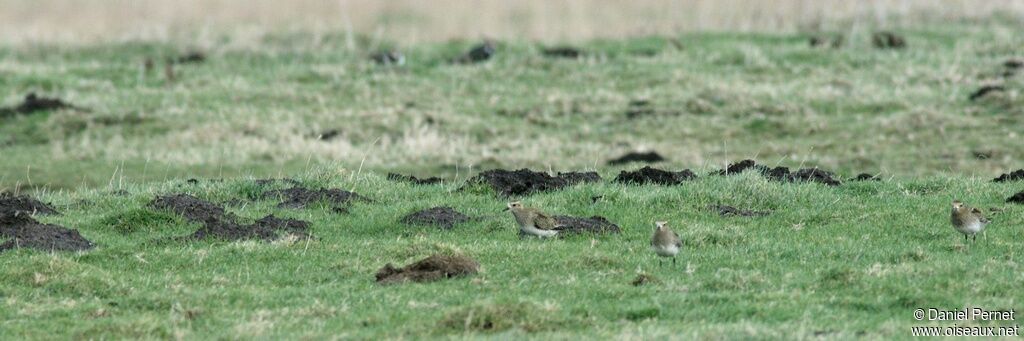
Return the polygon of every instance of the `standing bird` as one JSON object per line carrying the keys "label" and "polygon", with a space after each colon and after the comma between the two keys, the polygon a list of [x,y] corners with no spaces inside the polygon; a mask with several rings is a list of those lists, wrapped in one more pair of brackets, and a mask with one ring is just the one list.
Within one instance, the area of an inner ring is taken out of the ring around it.
{"label": "standing bird", "polygon": [[553,237],[559,232],[554,229],[558,226],[555,219],[537,209],[524,207],[520,202],[517,201],[508,203],[506,209],[511,211],[520,230],[520,236],[527,235],[531,235],[539,237]]}
{"label": "standing bird", "polygon": [[965,235],[965,242],[970,234],[974,241],[978,232],[982,232],[990,220],[984,217],[979,209],[970,207],[965,205],[959,201],[952,201],[951,220],[954,229]]}
{"label": "standing bird", "polygon": [[671,230],[667,225],[668,221],[655,221],[655,229],[651,241],[651,247],[658,256],[663,257],[672,257],[673,265],[675,265],[676,261],[675,257],[683,246],[682,241],[677,233]]}

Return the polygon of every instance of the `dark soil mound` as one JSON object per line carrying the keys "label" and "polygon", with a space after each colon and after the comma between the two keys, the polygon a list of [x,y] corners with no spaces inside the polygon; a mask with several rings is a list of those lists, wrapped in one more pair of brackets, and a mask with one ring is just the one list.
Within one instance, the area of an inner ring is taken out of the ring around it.
{"label": "dark soil mound", "polygon": [[428,185],[441,183],[443,180],[437,177],[423,178],[418,178],[414,176],[410,176],[393,173],[389,173],[386,179],[393,181],[400,181],[409,182],[418,185]]}
{"label": "dark soil mound", "polygon": [[275,197],[284,199],[278,206],[284,208],[304,208],[312,204],[321,202],[325,202],[333,206],[335,210],[344,211],[349,203],[356,200],[361,201],[369,201],[368,199],[356,193],[338,189],[322,189],[312,190],[301,187],[295,187],[287,189],[265,192],[264,197]]}
{"label": "dark soil mound", "polygon": [[696,175],[691,171],[687,169],[679,172],[672,172],[654,168],[648,166],[632,172],[623,171],[616,177],[615,181],[622,183],[645,184],[674,185],[680,184],[684,181],[695,179]]}
{"label": "dark soil mound", "polygon": [[885,31],[881,32],[877,32],[872,35],[872,41],[873,45],[877,48],[884,49],[901,49],[906,47],[906,40],[902,37],[892,32]]}
{"label": "dark soil mound", "polygon": [[1004,67],[1011,70],[1015,70],[1024,67],[1024,59],[1007,59],[1003,64]]}
{"label": "dark soil mound", "polygon": [[757,164],[754,160],[747,159],[728,165],[726,169],[718,171],[712,174],[722,175],[726,175],[739,174],[749,169],[754,169],[762,174],[766,174],[772,170],[769,167]]}
{"label": "dark soil mound", "polygon": [[844,36],[840,34],[841,35],[829,36],[820,35],[818,36],[814,36],[809,39],[809,45],[814,48],[823,47],[839,48],[843,46],[845,40]]}
{"label": "dark soil mound", "polygon": [[383,285],[401,283],[410,281],[415,282],[429,282],[444,279],[471,275],[477,273],[479,269],[478,262],[470,258],[462,256],[451,256],[436,254],[427,258],[402,268],[396,268],[390,263],[387,264],[376,273],[376,282]]}
{"label": "dark soil mound", "polygon": [[405,56],[397,50],[389,50],[372,54],[370,57],[371,60],[378,64],[385,65],[404,65],[405,61]]}
{"label": "dark soil mound", "polygon": [[450,229],[457,225],[471,220],[471,218],[457,211],[450,207],[434,207],[409,214],[402,218],[400,222],[411,225],[423,225],[436,226],[445,229]]}
{"label": "dark soil mound", "polygon": [[1003,174],[993,180],[993,182],[1009,182],[1013,181],[1024,180],[1024,169],[1018,169],[1018,170]]}
{"label": "dark soil mound", "polygon": [[861,173],[855,177],[848,180],[849,181],[881,181],[881,179],[877,175],[873,175],[868,173]]}
{"label": "dark soil mound", "polygon": [[568,185],[566,180],[561,178],[553,177],[546,173],[542,172],[535,172],[525,168],[514,171],[499,169],[485,171],[470,179],[467,183],[480,183],[488,185],[502,196],[519,196],[532,194],[532,193],[559,189]]}
{"label": "dark soil mound", "polygon": [[658,284],[662,282],[655,277],[651,275],[645,274],[639,274],[631,283],[631,285],[636,286],[642,286],[650,284]]}
{"label": "dark soil mound", "polygon": [[634,162],[638,162],[653,163],[665,161],[665,158],[656,152],[652,151],[650,152],[631,152],[623,155],[615,159],[608,161],[608,165],[619,165]]}
{"label": "dark soil mound", "polygon": [[226,213],[223,207],[187,194],[173,194],[171,195],[159,196],[150,203],[150,207],[159,210],[164,210],[173,212],[181,216],[190,221],[202,223],[213,220],[234,220],[234,216]]}
{"label": "dark soil mound", "polygon": [[627,109],[625,113],[626,117],[631,120],[645,116],[653,115],[657,113],[657,112],[648,100],[633,100],[629,102]]}
{"label": "dark soil mound", "polygon": [[986,85],[981,87],[977,90],[969,95],[969,100],[974,101],[978,100],[990,94],[997,92],[1002,92],[1006,90],[1005,86],[999,85]]}
{"label": "dark soil mound", "polygon": [[232,241],[250,239],[256,239],[266,241],[272,241],[278,239],[284,235],[293,235],[304,238],[308,238],[309,222],[292,219],[282,219],[269,215],[249,225],[242,225],[224,218],[205,221],[203,226],[191,235],[191,239],[216,239]]}
{"label": "dark soil mound", "polygon": [[834,173],[816,168],[805,168],[789,175],[790,181],[799,181],[816,182],[832,186],[837,186],[841,184],[838,180],[834,179]]}
{"label": "dark soil mound", "polygon": [[1007,203],[1011,203],[1024,204],[1024,191],[1021,191],[1008,198],[1006,201]]}
{"label": "dark soil mound", "polygon": [[581,218],[566,216],[554,216],[557,226],[554,230],[558,230],[560,235],[567,233],[592,233],[596,234],[607,233],[617,233],[621,232],[620,227],[613,223],[609,222],[606,218],[598,216],[593,216],[589,218]]}
{"label": "dark soil mound", "polygon": [[179,56],[175,61],[180,64],[202,63],[206,61],[206,56],[204,53],[197,51],[192,51]]}
{"label": "dark soil mound", "polygon": [[567,186],[573,185],[581,183],[600,182],[602,179],[597,172],[559,172],[557,178],[565,181]]}
{"label": "dark soil mound", "polygon": [[39,111],[49,111],[63,109],[72,109],[85,111],[85,110],[65,102],[58,98],[50,98],[37,96],[35,93],[29,93],[24,99],[22,103],[14,107],[0,108],[0,117],[18,114],[30,114]]}
{"label": "dark soil mound", "polygon": [[78,231],[55,225],[42,224],[32,218],[28,214],[16,211],[2,211],[0,215],[0,240],[4,240],[0,245],[0,252],[17,248],[30,248],[47,251],[78,251],[90,249],[95,245],[80,235]]}
{"label": "dark soil mound", "polygon": [[582,57],[584,53],[580,49],[572,47],[565,46],[556,47],[544,48],[541,54],[547,57],[560,58],[565,58],[576,59]]}
{"label": "dark soil mound", "polygon": [[709,205],[708,209],[712,211],[718,212],[719,215],[724,216],[736,216],[749,217],[766,216],[770,214],[770,212],[762,211],[757,211],[741,209],[726,205]]}
{"label": "dark soil mound", "polygon": [[44,215],[53,214],[59,214],[58,212],[49,206],[33,198],[26,196],[16,196],[12,194],[4,192],[0,192],[0,214],[9,213],[15,214],[14,213],[31,215],[40,214]]}
{"label": "dark soil mound", "polygon": [[490,41],[486,41],[476,46],[475,46],[469,51],[462,55],[452,60],[453,63],[460,64],[468,64],[486,61],[493,57],[496,52],[496,47],[494,43]]}
{"label": "dark soil mound", "polygon": [[182,216],[190,221],[201,223],[204,225],[189,237],[189,239],[213,239],[230,240],[257,239],[265,241],[271,241],[279,238],[284,234],[290,234],[302,237],[309,237],[308,232],[309,223],[304,221],[291,219],[281,219],[271,215],[265,217],[249,225],[239,224],[235,215],[226,212],[221,206],[184,194],[169,195],[157,197],[150,205],[154,209],[171,211]]}
{"label": "dark soil mound", "polygon": [[314,139],[322,141],[328,141],[333,140],[342,135],[342,131],[339,129],[329,129],[312,136]]}

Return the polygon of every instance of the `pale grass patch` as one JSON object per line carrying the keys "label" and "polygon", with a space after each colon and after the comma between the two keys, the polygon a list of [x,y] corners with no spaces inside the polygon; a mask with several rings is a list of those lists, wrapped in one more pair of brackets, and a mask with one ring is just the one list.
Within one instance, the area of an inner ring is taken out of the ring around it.
{"label": "pale grass patch", "polygon": [[273,328],[275,323],[272,319],[272,311],[261,309],[250,315],[247,321],[235,325],[233,329],[236,335],[243,335],[249,337],[260,337]]}

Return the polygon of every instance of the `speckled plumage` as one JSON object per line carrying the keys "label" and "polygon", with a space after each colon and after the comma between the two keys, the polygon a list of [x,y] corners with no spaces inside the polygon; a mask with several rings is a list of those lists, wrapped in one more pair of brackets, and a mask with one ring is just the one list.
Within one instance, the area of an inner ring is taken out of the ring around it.
{"label": "speckled plumage", "polygon": [[959,201],[953,201],[951,212],[951,222],[955,230],[963,234],[966,240],[969,236],[976,240],[977,234],[983,232],[986,226],[990,221],[982,213],[979,209],[970,207]]}

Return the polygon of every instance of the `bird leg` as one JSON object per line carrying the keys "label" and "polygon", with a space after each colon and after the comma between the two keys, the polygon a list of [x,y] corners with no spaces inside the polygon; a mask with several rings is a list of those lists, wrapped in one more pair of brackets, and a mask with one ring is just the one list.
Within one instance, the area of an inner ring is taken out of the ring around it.
{"label": "bird leg", "polygon": [[674,256],[672,259],[673,267],[676,267],[676,259]]}

